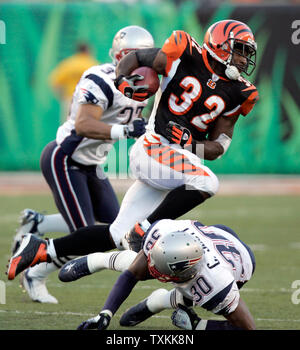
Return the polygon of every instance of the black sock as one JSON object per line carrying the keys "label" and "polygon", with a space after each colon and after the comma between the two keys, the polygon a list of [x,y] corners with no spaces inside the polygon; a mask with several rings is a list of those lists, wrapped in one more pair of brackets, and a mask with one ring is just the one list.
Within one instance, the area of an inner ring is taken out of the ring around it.
{"label": "black sock", "polygon": [[186,184],[176,188],[170,192],[159,206],[147,219],[149,222],[151,224],[158,220],[165,219],[175,219],[185,214],[192,209],[206,200],[209,196],[209,195],[198,190],[186,189]]}
{"label": "black sock", "polygon": [[79,229],[73,233],[63,237],[52,240],[56,251],[57,257],[62,257],[70,255],[79,256],[85,255],[96,252],[103,252],[111,250],[116,248],[111,238],[109,230],[109,225],[95,225],[91,226],[85,227]]}

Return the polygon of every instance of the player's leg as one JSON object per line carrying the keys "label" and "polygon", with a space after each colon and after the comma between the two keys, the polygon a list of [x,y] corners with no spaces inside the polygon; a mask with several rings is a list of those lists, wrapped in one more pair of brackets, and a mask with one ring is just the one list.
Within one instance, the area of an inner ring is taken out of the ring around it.
{"label": "player's leg", "polygon": [[[20,226],[17,230],[13,243],[12,248],[13,255],[18,248],[22,239],[22,236],[27,233],[31,233],[43,236],[42,235],[48,232],[56,232],[69,233],[70,229],[63,216],[59,213],[51,215],[45,215],[32,209],[26,209],[21,213],[20,222]],[[57,146],[55,141],[52,141],[45,147],[42,153],[41,158],[41,167],[44,174],[49,172],[50,176],[52,172],[51,161],[53,152]]]}
{"label": "player's leg", "polygon": [[[67,255],[84,256],[88,254],[88,263],[89,269],[86,274],[93,273],[105,268],[114,270],[121,271],[127,267],[135,257],[136,253],[130,250],[126,250],[119,252],[114,251],[106,254],[101,253],[117,248],[111,238],[108,225],[95,225],[93,226],[85,227],[78,230],[74,233],[60,238],[44,240],[33,235],[26,235],[18,251],[12,256],[8,270],[9,279],[14,279],[20,273],[30,266],[33,266],[28,270],[34,270],[36,274],[35,277],[40,278],[45,277],[41,271],[47,272],[44,269],[50,269],[51,262]],[[81,262],[78,258],[74,263]],[[31,278],[33,277],[27,274],[25,275]],[[47,264],[42,262],[47,261]],[[43,267],[38,269],[41,265]]]}
{"label": "player's leg", "polygon": [[[91,200],[87,183],[88,175],[90,171],[95,171],[95,167],[82,167],[76,164],[57,145],[53,142],[46,146],[41,157],[41,167],[43,174],[49,185],[53,194],[57,206],[68,227],[70,233],[78,228],[86,226],[95,222]],[[37,300],[41,302],[55,302],[53,297],[47,292],[46,281],[49,274],[64,265],[71,257],[66,255],[54,258],[51,263],[38,265],[30,268],[21,277],[21,282],[25,289],[33,300]],[[50,227],[48,219],[48,225],[46,229],[52,228],[54,232],[60,230],[59,226]]]}
{"label": "player's leg", "polygon": [[123,249],[122,240],[126,232],[128,232],[134,225],[137,221],[141,221],[148,217],[158,206],[169,192],[166,190],[157,189],[139,180],[136,180],[126,193],[122,201],[120,210],[116,219],[110,226],[110,232],[115,244],[118,249]]}
{"label": "player's leg", "polygon": [[132,158],[132,170],[134,174],[152,187],[170,190],[165,198],[147,218],[135,225],[135,226],[127,236],[127,240],[131,248],[138,251],[140,247],[141,237],[151,224],[160,219],[176,219],[202,203],[216,193],[218,189],[218,179],[210,169],[203,165],[198,157],[187,151],[178,149],[174,149],[165,145],[156,145],[143,148],[139,139],[139,143],[134,147],[136,157]]}
{"label": "player's leg", "polygon": [[120,320],[120,325],[128,327],[136,325],[144,321],[150,317],[166,309],[176,309],[179,304],[190,306],[192,305],[192,301],[184,297],[178,290],[174,289],[169,291],[165,289],[158,289],[151,293],[148,297],[132,307],[125,312],[122,316]]}
{"label": "player's leg", "polygon": [[20,285],[24,288],[31,299],[36,302],[58,304],[58,300],[54,296],[50,294],[46,286],[46,281],[49,274],[53,272],[58,271],[56,265],[52,263],[43,263],[27,269],[21,273],[20,278]]}
{"label": "player's leg", "polygon": [[104,173],[101,167],[97,167],[96,171],[90,172],[88,178],[88,187],[92,202],[94,213],[96,220],[100,223],[104,223],[111,224],[116,218],[118,214],[120,208],[117,196],[109,180]]}
{"label": "player's leg", "polygon": [[131,250],[124,250],[120,251],[115,251],[104,253],[93,253],[73,260],[69,262],[63,266],[59,273],[59,279],[64,282],[74,281],[85,276],[98,272],[104,269],[107,269],[122,272],[128,268],[136,257],[137,253]]}
{"label": "player's leg", "polygon": [[85,167],[76,163],[67,155],[63,151],[60,146],[52,143],[46,146],[41,156],[41,160],[40,164],[43,175],[47,182],[52,192],[56,206],[68,225],[70,232],[74,232],[78,228],[94,224],[95,220],[87,182],[87,176],[86,172],[89,167]]}

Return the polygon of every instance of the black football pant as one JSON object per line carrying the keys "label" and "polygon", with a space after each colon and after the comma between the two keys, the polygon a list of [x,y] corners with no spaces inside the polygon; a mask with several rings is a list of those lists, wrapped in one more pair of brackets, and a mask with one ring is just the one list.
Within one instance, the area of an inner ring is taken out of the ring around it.
{"label": "black football pant", "polygon": [[58,146],[55,141],[51,141],[44,149],[41,155],[40,164],[43,175],[51,189],[56,205],[68,225],[71,233],[82,227],[93,225],[97,222],[111,224],[115,219],[119,210],[119,204],[115,193],[109,181],[105,176],[101,168],[95,165],[91,166],[87,166],[77,163]]}

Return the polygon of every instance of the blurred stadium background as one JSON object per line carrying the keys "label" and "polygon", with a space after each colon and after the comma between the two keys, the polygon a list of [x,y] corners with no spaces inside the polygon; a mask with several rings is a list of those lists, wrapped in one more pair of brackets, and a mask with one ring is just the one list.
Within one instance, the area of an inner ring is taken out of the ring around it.
{"label": "blurred stadium background", "polygon": [[[108,272],[75,282],[76,287],[62,285],[54,275],[48,286],[61,302],[59,306],[33,304],[26,295],[21,293],[17,281],[7,282],[4,272],[6,262],[9,257],[11,240],[18,223],[19,212],[27,207],[52,213],[56,211],[50,192],[40,174],[39,159],[43,147],[54,138],[60,122],[61,103],[49,85],[50,73],[59,62],[72,55],[78,42],[87,42],[100,64],[111,60],[108,54],[114,34],[124,26],[135,24],[145,27],[152,33],[157,46],[161,46],[174,29],[182,29],[188,32],[201,44],[206,29],[211,23],[227,18],[241,20],[252,28],[258,44],[257,67],[250,80],[258,87],[261,98],[250,115],[239,120],[229,152],[222,159],[206,163],[220,178],[220,192],[211,202],[187,214],[186,218],[198,218],[208,224],[223,223],[236,229],[244,240],[252,246],[257,256],[258,264],[256,275],[244,293],[260,329],[300,329],[300,305],[293,282],[299,280],[300,218],[300,65],[300,0],[198,1],[163,0],[125,1],[12,1],[0,3],[0,229],[0,280],[6,281],[6,302],[0,305],[0,329],[72,329],[85,318],[98,312],[117,274]],[[131,181],[128,171],[128,145],[117,143],[104,167],[121,199]],[[170,312],[164,312],[161,316],[148,321],[138,329],[174,329],[169,322]],[[158,286],[155,282],[145,282],[126,303],[123,310]],[[112,327],[118,328],[118,321],[121,311]]]}

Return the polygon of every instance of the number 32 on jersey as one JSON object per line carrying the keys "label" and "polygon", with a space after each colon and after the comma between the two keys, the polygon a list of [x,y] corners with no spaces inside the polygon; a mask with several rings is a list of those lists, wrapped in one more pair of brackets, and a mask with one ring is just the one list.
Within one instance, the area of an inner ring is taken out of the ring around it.
{"label": "number 32 on jersey", "polygon": [[[199,99],[202,93],[202,88],[201,84],[198,79],[192,76],[185,76],[181,81],[179,85],[185,90],[181,95],[179,99],[175,94],[171,93],[168,101],[168,105],[171,112],[176,115],[183,115],[189,111],[193,106],[195,102]],[[216,95],[212,95],[204,101],[204,105],[211,111],[209,113],[205,113],[194,117],[190,123],[200,131],[204,131],[208,128],[208,124],[218,117],[225,109],[225,102],[220,96]]]}

